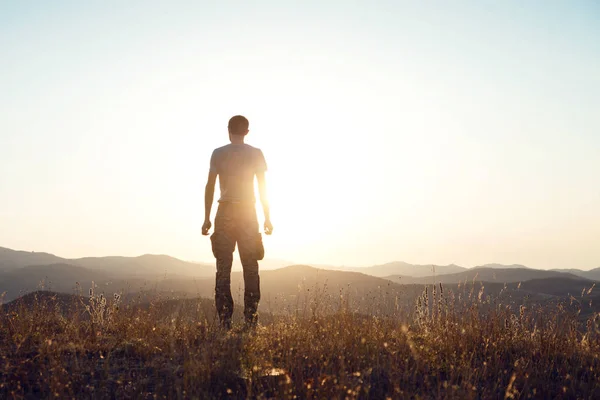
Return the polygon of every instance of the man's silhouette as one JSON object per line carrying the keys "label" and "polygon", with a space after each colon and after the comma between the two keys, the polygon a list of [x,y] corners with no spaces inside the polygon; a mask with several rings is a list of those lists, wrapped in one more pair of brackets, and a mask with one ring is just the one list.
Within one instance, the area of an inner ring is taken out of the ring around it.
{"label": "man's silhouette", "polygon": [[205,191],[205,219],[202,229],[202,234],[207,236],[211,227],[210,216],[213,201],[216,178],[219,177],[221,195],[215,221],[215,229],[211,237],[212,249],[217,265],[215,296],[216,307],[222,326],[229,330],[233,311],[233,299],[231,293],[231,273],[234,249],[237,244],[244,275],[244,317],[247,325],[254,326],[257,321],[257,310],[260,297],[260,286],[258,268],[258,260],[263,260],[264,250],[255,210],[254,177],[256,176],[265,218],[264,231],[267,235],[271,234],[273,228],[270,219],[270,213],[266,193],[265,172],[267,168],[264,156],[261,150],[244,143],[245,136],[249,133],[249,122],[245,117],[237,115],[231,118],[228,125],[230,143],[213,151],[210,163],[210,169]]}

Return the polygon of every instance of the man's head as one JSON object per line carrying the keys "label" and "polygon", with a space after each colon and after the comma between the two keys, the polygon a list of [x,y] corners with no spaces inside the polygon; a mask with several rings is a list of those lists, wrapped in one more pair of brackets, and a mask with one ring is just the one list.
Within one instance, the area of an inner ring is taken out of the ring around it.
{"label": "man's head", "polygon": [[249,129],[249,121],[245,117],[240,115],[237,115],[232,117],[229,121],[228,126],[229,135],[244,136],[248,133]]}

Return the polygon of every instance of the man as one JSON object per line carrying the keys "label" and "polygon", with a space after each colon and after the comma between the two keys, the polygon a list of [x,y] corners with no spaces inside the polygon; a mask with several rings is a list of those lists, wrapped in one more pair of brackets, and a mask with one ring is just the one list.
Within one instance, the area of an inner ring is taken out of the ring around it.
{"label": "man", "polygon": [[260,297],[260,286],[258,270],[258,261],[263,259],[264,253],[261,234],[259,232],[255,207],[254,178],[256,176],[265,218],[264,227],[265,234],[270,235],[273,229],[270,219],[270,212],[266,194],[265,173],[267,169],[265,159],[261,150],[244,143],[245,138],[249,131],[249,122],[245,117],[238,115],[231,118],[228,125],[230,144],[216,149],[212,154],[209,173],[205,191],[205,219],[202,229],[202,235],[208,235],[211,226],[210,217],[214,194],[216,178],[219,177],[221,195],[215,221],[215,228],[211,238],[212,250],[216,260],[217,271],[216,276],[215,301],[221,325],[226,329],[230,329],[233,310],[233,299],[231,293],[231,273],[234,249],[237,244],[244,274],[244,315],[247,326],[255,326],[257,322],[257,310]]}

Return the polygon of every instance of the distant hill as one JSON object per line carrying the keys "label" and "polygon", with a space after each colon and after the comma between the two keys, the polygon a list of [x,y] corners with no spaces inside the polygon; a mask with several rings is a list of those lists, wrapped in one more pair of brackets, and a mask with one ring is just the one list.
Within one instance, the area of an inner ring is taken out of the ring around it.
{"label": "distant hill", "polygon": [[95,271],[68,264],[61,263],[41,266],[28,266],[20,268],[15,268],[0,274],[0,293],[6,292],[6,296],[5,301],[9,301],[27,293],[39,290],[50,290],[65,293],[74,293],[78,281],[82,286],[82,291],[87,291],[93,281],[99,284],[110,281],[111,277],[104,272],[100,271]]}
{"label": "distant hill", "polygon": [[586,278],[600,281],[600,267],[587,271],[583,271],[583,277],[587,277]]}
{"label": "distant hill", "polygon": [[596,268],[588,271],[585,271],[577,269],[553,269],[553,271],[564,272],[579,276],[584,278],[593,280],[600,281],[600,268]]}
{"label": "distant hill", "polygon": [[[266,258],[260,261],[260,267],[261,271],[268,270],[278,269],[297,264],[297,263],[290,261],[282,259],[270,258]],[[232,271],[242,271],[242,266],[239,258],[236,253],[234,257]],[[215,262],[214,261],[204,264],[209,264],[214,271]]]}
{"label": "distant hill", "polygon": [[109,273],[124,276],[142,276],[162,274],[171,274],[193,276],[211,276],[215,270],[212,264],[195,263],[183,261],[166,255],[144,255],[137,257],[122,257],[118,256],[100,257],[90,257],[75,259],[68,259],[55,256],[51,254],[45,253],[18,251],[0,247],[0,271],[9,271],[18,268],[58,264],[67,264],[97,270],[103,270]]}
{"label": "distant hill", "polygon": [[[304,265],[296,265],[270,271],[263,271],[261,274],[261,291],[263,287],[269,292],[276,293],[297,294],[307,289],[314,290],[316,285],[327,285],[328,290],[333,290],[339,293],[339,289],[350,289],[356,292],[365,292],[371,290],[393,286],[385,279],[357,272],[345,271],[336,271],[316,268]],[[240,272],[236,278],[243,278]]]}
{"label": "distant hill", "polygon": [[435,282],[445,284],[469,281],[496,282],[506,283],[513,282],[521,282],[536,279],[552,278],[577,279],[582,278],[569,273],[554,271],[518,268],[508,268],[504,269],[486,268],[475,268],[454,274],[440,275],[435,277],[431,276],[420,278],[416,278],[404,276],[388,276],[386,278],[396,283],[409,284],[430,284]]}
{"label": "distant hill", "polygon": [[34,265],[42,265],[62,263],[66,262],[68,260],[47,253],[39,252],[18,251],[0,247],[0,270],[7,270]]}
{"label": "distant hill", "polygon": [[358,272],[378,277],[386,277],[392,275],[398,275],[414,277],[425,277],[433,274],[440,275],[456,273],[467,270],[467,268],[452,264],[443,266],[430,264],[431,265],[415,265],[400,261],[397,261],[368,267],[324,267],[330,269],[349,271]]}
{"label": "distant hill", "polygon": [[552,277],[554,278],[536,279],[525,281],[520,284],[520,289],[526,291],[538,293],[542,293],[554,296],[568,296],[581,297],[582,293],[587,296],[589,290],[591,294],[600,295],[600,287],[594,285],[595,282],[575,277],[575,278],[566,279],[558,277]]}
{"label": "distant hill", "polygon": [[85,294],[91,287],[92,280],[97,287],[96,292],[111,295],[115,293],[137,293],[151,291],[161,291],[194,294],[201,292],[207,296],[212,289],[214,295],[214,278],[210,279],[203,277],[193,277],[182,275],[168,274],[128,275],[121,273],[97,269],[86,268],[76,265],[62,263],[40,266],[31,266],[13,269],[0,273],[0,294],[6,292],[4,302],[9,301],[27,293],[40,290],[49,290],[57,292],[73,294],[80,290]]}
{"label": "distant hill", "polygon": [[74,295],[43,290],[28,293],[16,299],[4,304],[0,304],[0,312],[18,312],[21,307],[30,308],[36,307],[42,311],[47,310],[50,312],[54,312],[58,309],[64,314],[76,312],[80,308],[82,308],[81,301],[84,297]]}
{"label": "distant hill", "polygon": [[70,260],[70,263],[90,269],[103,270],[112,273],[116,273],[129,276],[140,275],[175,274],[179,275],[200,276],[208,276],[214,274],[214,268],[212,265],[187,262],[165,255],[153,255],[147,254],[136,257],[122,257],[118,256],[106,257],[90,257]]}
{"label": "distant hill", "polygon": [[486,264],[479,266],[474,267],[473,269],[480,269],[484,268],[493,269],[530,269],[530,268],[523,265],[517,264],[507,265],[501,264],[494,263],[490,264]]}

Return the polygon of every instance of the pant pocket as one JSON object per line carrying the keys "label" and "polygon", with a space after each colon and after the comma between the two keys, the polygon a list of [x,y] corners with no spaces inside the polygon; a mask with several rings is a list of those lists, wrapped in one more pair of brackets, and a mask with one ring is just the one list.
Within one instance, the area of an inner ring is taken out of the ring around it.
{"label": "pant pocket", "polygon": [[210,236],[212,252],[215,258],[219,258],[226,257],[232,254],[235,249],[235,244],[227,235],[222,232],[215,232]]}
{"label": "pant pocket", "polygon": [[211,246],[212,252],[214,257],[217,258],[216,243],[215,245],[216,240],[215,237],[215,233],[213,233],[210,237],[211,242]]}

